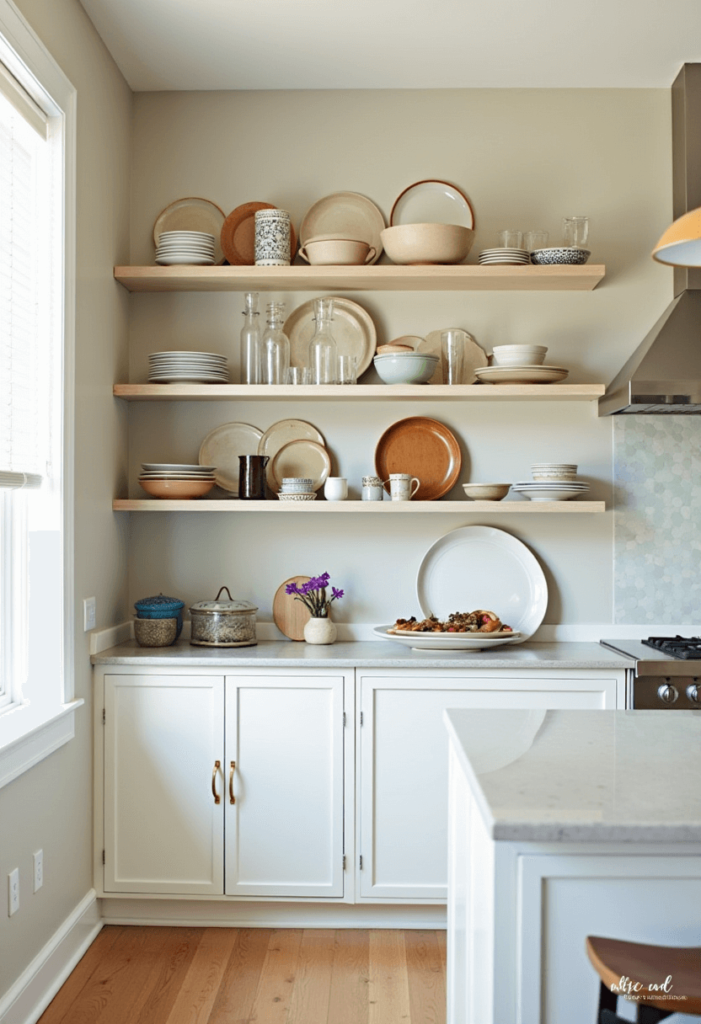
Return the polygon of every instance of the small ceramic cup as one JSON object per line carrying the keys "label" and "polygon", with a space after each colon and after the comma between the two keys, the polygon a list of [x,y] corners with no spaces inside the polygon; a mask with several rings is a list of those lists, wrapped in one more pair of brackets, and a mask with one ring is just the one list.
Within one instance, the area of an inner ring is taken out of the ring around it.
{"label": "small ceramic cup", "polygon": [[411,500],[418,490],[420,486],[420,480],[408,474],[390,474],[389,480],[384,482],[390,484],[390,496],[392,501],[407,501]]}
{"label": "small ceramic cup", "polygon": [[347,499],[348,495],[348,486],[346,478],[338,477],[328,477],[324,486],[324,495],[327,501],[338,501]]}
{"label": "small ceramic cup", "polygon": [[254,219],[255,227],[254,244],[255,266],[289,266],[291,261],[291,236],[290,215],[286,211],[277,209],[263,209],[255,212]]}
{"label": "small ceramic cup", "polygon": [[382,501],[384,497],[384,491],[381,479],[376,476],[366,476],[362,478],[362,500],[367,501]]}

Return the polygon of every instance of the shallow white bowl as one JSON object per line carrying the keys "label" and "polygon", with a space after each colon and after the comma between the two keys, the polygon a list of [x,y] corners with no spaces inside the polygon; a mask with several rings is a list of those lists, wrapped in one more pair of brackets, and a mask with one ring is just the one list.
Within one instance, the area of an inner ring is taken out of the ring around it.
{"label": "shallow white bowl", "polygon": [[373,361],[378,374],[385,384],[424,384],[428,382],[434,373],[440,357],[425,353],[403,352],[398,352],[375,356]]}
{"label": "shallow white bowl", "polygon": [[473,500],[477,500],[498,501],[503,499],[509,491],[511,484],[493,483],[471,483],[469,484],[464,484],[463,488],[467,497]]}
{"label": "shallow white bowl", "polygon": [[506,345],[493,347],[494,363],[499,366],[534,366],[543,364],[548,348],[544,346],[526,345]]}

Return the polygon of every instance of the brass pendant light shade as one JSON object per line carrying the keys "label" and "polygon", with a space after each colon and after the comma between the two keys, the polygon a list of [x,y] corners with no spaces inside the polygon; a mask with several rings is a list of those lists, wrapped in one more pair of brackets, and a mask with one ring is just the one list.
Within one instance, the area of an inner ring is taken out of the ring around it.
{"label": "brass pendant light shade", "polygon": [[701,267],[701,208],[697,208],[678,218],[663,234],[652,253],[653,258],[663,264],[680,267]]}

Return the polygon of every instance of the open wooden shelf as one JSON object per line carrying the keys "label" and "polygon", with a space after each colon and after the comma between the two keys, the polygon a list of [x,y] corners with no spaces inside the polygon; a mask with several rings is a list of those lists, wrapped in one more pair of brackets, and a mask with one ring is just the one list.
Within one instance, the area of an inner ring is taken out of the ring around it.
{"label": "open wooden shelf", "polygon": [[476,290],[493,291],[513,290],[536,291],[592,291],[605,276],[605,266],[593,264],[581,266],[510,266],[444,265],[402,266],[389,264],[365,267],[349,266],[314,267],[308,266],[273,267],[237,266],[119,266],[114,268],[115,279],[131,292],[206,291],[306,291],[327,290],[332,292],[353,290],[466,291]]}
{"label": "open wooden shelf", "polygon": [[605,393],[605,384],[501,385],[355,385],[351,386],[323,385],[318,386],[214,384],[115,384],[113,390],[114,396],[130,401],[182,401],[243,400],[248,401],[293,400],[362,400],[385,401],[411,400],[492,401],[514,400],[535,401],[594,401]]}
{"label": "open wooden shelf", "polygon": [[113,510],[135,512],[216,512],[239,513],[256,512],[318,514],[423,514],[456,514],[494,513],[499,514],[534,514],[549,513],[582,514],[601,513],[605,511],[605,502],[574,500],[551,502],[512,501],[500,502],[458,500],[446,501],[373,502],[350,500],[336,502],[323,500],[304,502],[270,500],[204,499],[189,500],[153,499],[114,499]]}

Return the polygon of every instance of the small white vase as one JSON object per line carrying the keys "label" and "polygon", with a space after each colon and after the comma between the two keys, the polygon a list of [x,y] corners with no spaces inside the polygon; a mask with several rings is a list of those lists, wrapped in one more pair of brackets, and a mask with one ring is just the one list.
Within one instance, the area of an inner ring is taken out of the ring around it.
{"label": "small white vase", "polygon": [[328,617],[324,618],[312,617],[307,622],[304,627],[304,638],[306,643],[319,645],[330,644],[334,643],[337,637],[337,629],[335,623]]}

